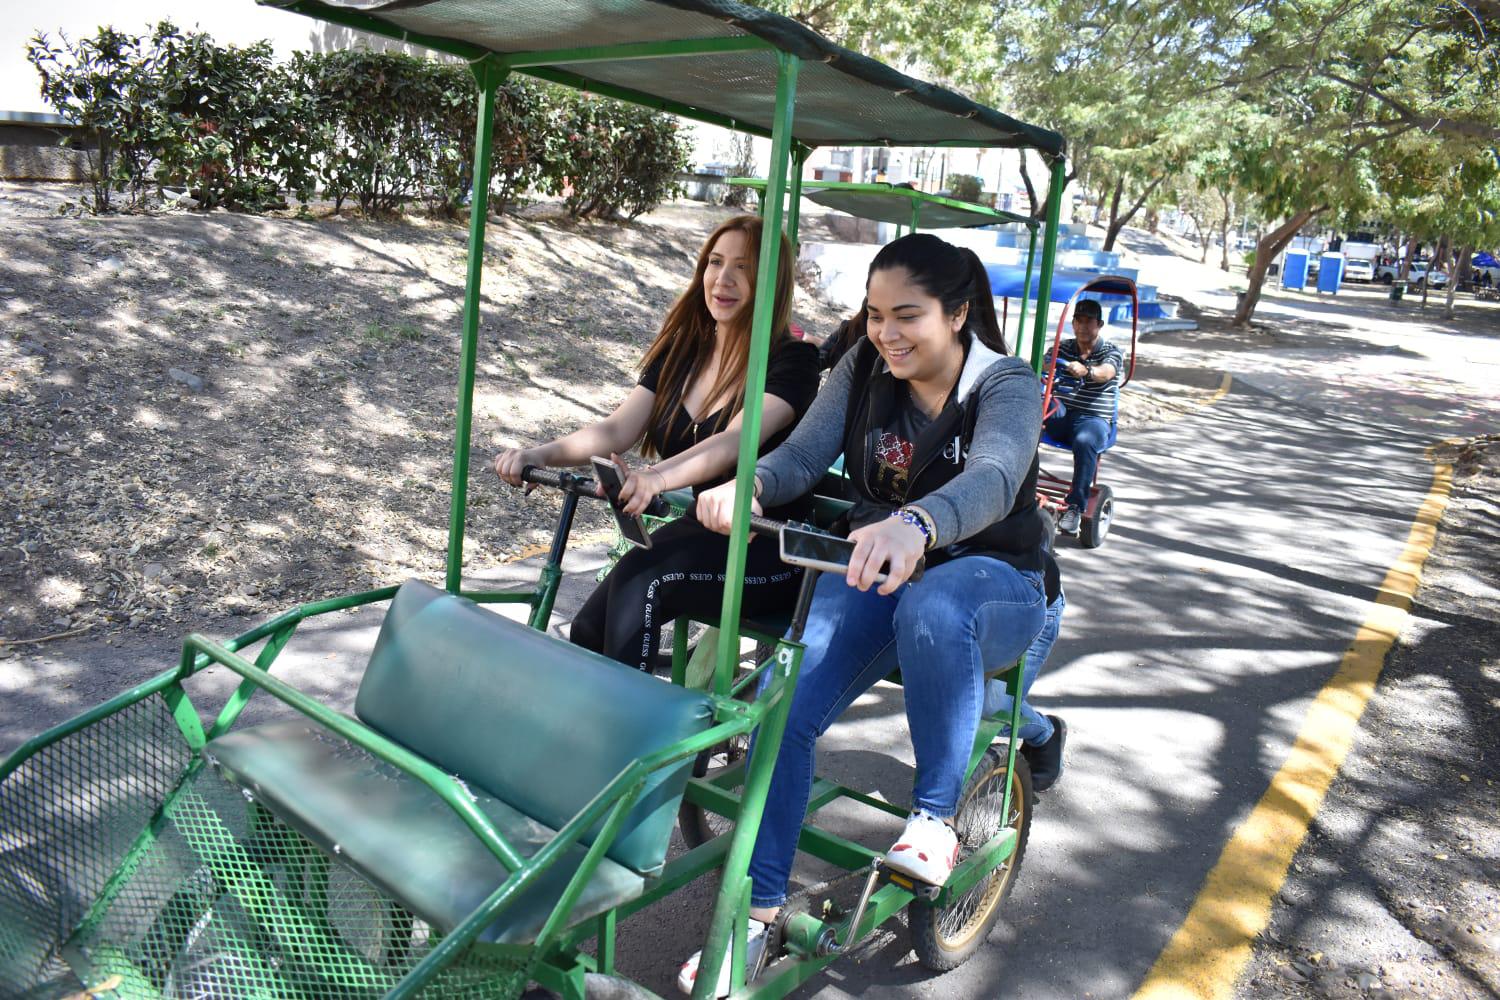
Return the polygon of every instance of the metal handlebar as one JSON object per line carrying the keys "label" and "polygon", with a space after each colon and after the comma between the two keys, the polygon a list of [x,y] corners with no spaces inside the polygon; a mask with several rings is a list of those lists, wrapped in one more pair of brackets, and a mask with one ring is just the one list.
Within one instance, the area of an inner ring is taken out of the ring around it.
{"label": "metal handlebar", "polygon": [[[788,526],[788,522],[775,520],[752,514],[750,518],[750,530],[754,533],[769,537],[779,537],[781,530]],[[925,570],[925,557],[919,557],[912,572],[908,578],[908,582],[914,583],[920,580]],[[806,527],[816,531],[817,527],[809,525],[805,526],[799,525],[797,527]]]}
{"label": "metal handlebar", "polygon": [[[582,475],[564,470],[554,470],[533,466],[524,466],[520,477],[523,482],[560,489],[564,492],[592,499],[605,499],[598,494],[598,484],[593,477]],[[658,495],[643,513],[648,516],[665,517],[671,512],[671,505]]]}

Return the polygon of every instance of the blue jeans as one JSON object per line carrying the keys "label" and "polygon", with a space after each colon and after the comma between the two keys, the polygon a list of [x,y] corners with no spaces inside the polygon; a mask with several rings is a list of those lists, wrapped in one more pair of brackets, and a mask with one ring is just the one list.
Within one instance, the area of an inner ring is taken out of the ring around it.
{"label": "blue jeans", "polygon": [[1043,625],[1045,613],[1041,573],[1022,571],[991,557],[965,556],[930,569],[921,580],[887,596],[848,587],[842,576],[824,574],[818,581],[804,638],[806,649],[750,867],[753,907],[782,906],[814,777],[814,750],[816,741],[855,699],[900,665],[907,718],[916,760],[912,806],[944,819],[955,814],[981,712],[986,669],[1016,660]]}
{"label": "blue jeans", "polygon": [[1071,446],[1074,458],[1074,469],[1071,487],[1067,496],[1068,506],[1082,510],[1086,508],[1089,491],[1094,482],[1099,457],[1110,443],[1110,421],[1102,416],[1069,410],[1064,406],[1059,413],[1044,423],[1045,432],[1055,440]]}
{"label": "blue jeans", "polygon": [[[1035,746],[1051,740],[1055,727],[1048,717],[1036,711],[1027,699],[1028,693],[1045,663],[1058,636],[1061,622],[1066,606],[1065,594],[1060,590],[1056,599],[1046,607],[1044,626],[1026,652],[1021,682],[1021,723],[1018,734],[1022,741]],[[1004,679],[996,678],[987,683],[983,712],[984,716],[1009,715],[1012,705],[1012,697],[1006,692]]]}

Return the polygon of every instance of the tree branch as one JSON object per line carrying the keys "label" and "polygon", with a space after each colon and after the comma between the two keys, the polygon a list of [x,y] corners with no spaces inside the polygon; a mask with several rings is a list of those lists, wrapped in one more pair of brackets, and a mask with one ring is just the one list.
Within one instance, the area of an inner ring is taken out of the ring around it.
{"label": "tree branch", "polygon": [[1390,108],[1406,123],[1429,133],[1440,132],[1444,134],[1476,138],[1493,142],[1500,141],[1500,127],[1477,121],[1424,115],[1395,98],[1381,92],[1371,85],[1358,82],[1324,70],[1324,76],[1355,91],[1366,95]]}

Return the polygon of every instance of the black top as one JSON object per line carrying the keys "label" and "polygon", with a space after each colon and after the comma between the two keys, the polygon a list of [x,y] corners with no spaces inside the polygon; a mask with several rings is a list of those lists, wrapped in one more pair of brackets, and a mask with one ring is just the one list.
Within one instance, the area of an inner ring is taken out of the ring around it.
{"label": "black top", "polygon": [[[767,454],[782,444],[807,411],[819,389],[819,350],[809,342],[788,338],[772,351],[766,375],[765,392],[786,402],[793,410],[793,419],[789,425],[766,440],[759,449],[759,455]],[[674,457],[715,434],[719,429],[722,407],[694,422],[684,405],[679,404],[670,417],[665,433],[660,436],[662,444],[660,454],[663,459]],[[656,393],[661,376],[662,363],[659,357],[639,378],[638,385]],[[766,517],[781,519],[800,517],[806,503],[799,502],[765,512]],[[694,486],[694,494],[733,479],[733,469],[721,476]]]}
{"label": "black top", "polygon": [[920,434],[931,424],[931,419],[914,403],[907,383],[902,383],[900,397],[891,417],[875,428],[875,444],[869,476],[869,483],[875,498],[899,507],[906,503],[909,477],[916,444]]}
{"label": "black top", "polygon": [[[879,352],[867,338],[854,347],[851,376],[852,385],[845,414],[844,439],[845,467],[852,472],[851,484],[857,494],[854,524],[858,528],[860,515],[910,502],[916,503],[957,476],[966,468],[979,416],[980,391],[971,391],[961,401],[950,397],[940,413],[915,433],[904,477],[904,492],[898,501],[885,499],[898,479],[884,473],[883,434],[902,425],[901,410],[913,409],[906,385],[884,369]],[[987,555],[1027,571],[1043,572],[1045,522],[1036,501],[1038,462],[1033,450],[1029,466],[1006,516],[958,542],[927,552],[928,567],[965,555]],[[1019,371],[997,377],[1035,379],[1031,371],[1018,363]]]}

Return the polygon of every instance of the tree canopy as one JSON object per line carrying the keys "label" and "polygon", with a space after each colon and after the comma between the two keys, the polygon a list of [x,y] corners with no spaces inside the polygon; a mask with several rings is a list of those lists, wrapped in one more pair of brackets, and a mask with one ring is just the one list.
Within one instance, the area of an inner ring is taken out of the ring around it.
{"label": "tree canopy", "polygon": [[1079,183],[1107,213],[1106,244],[1152,199],[1183,191],[1182,202],[1213,189],[1224,206],[1253,204],[1271,229],[1261,241],[1239,322],[1249,322],[1267,265],[1304,224],[1318,218],[1349,225],[1376,217],[1406,233],[1486,246],[1497,239],[1486,223],[1499,207],[1493,180],[1479,179],[1496,164],[1500,117],[1494,82],[1500,79],[1499,0],[1007,0],[957,5],[928,0],[772,0],[772,6],[855,48],[901,63],[1019,116],[1061,131],[1069,142],[1069,181]]}

